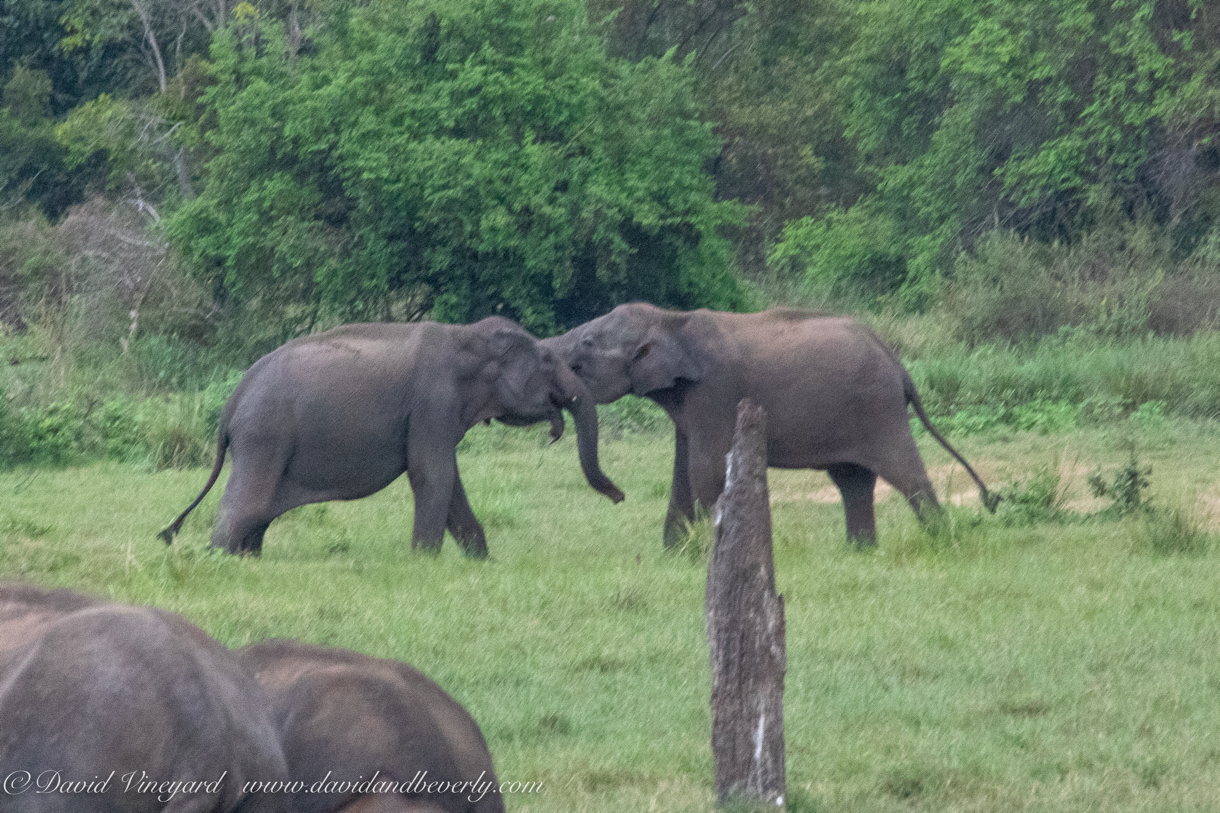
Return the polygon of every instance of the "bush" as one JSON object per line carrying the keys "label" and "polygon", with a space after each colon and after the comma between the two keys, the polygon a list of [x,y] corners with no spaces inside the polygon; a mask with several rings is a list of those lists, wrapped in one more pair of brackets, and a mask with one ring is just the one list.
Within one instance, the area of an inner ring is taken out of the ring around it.
{"label": "bush", "polygon": [[60,466],[101,458],[144,464],[158,470],[208,465],[213,461],[219,417],[227,399],[240,380],[241,371],[230,371],[200,390],[142,397],[119,391],[100,400],[89,397],[87,389],[76,392],[75,396],[45,405],[31,404],[17,407],[0,391],[0,467],[29,463]]}
{"label": "bush", "polygon": [[1104,512],[1123,516],[1147,510],[1149,506],[1144,494],[1150,485],[1151,466],[1140,466],[1133,448],[1128,464],[1117,472],[1108,480],[1104,477],[1099,469],[1087,477],[1087,481],[1095,497],[1110,499],[1112,504]]}
{"label": "bush", "polygon": [[1120,338],[1142,335],[1149,331],[1150,310],[1163,276],[1155,270],[1163,259],[1137,235],[1128,240],[1103,231],[1079,244],[1068,247],[1031,242],[1010,233],[994,233],[981,240],[975,252],[960,255],[941,304],[956,323],[958,337],[971,346],[996,341],[1017,341],[1056,334],[1065,328],[1079,328],[1101,338]]}
{"label": "bush", "polygon": [[76,405],[68,402],[55,402],[43,407],[29,406],[15,409],[0,392],[0,465],[30,463],[62,465],[78,460],[84,451],[85,424],[82,412]]}
{"label": "bush", "polygon": [[611,437],[620,438],[625,434],[633,432],[650,433],[664,433],[671,430],[672,423],[662,409],[651,401],[645,398],[635,396],[622,398],[609,404],[598,406],[599,424],[602,432]]}
{"label": "bush", "polygon": [[998,515],[1005,524],[1023,525],[1046,521],[1063,521],[1068,515],[1064,508],[1066,496],[1057,462],[1038,468],[1028,480],[1016,480],[996,491],[999,497]]}

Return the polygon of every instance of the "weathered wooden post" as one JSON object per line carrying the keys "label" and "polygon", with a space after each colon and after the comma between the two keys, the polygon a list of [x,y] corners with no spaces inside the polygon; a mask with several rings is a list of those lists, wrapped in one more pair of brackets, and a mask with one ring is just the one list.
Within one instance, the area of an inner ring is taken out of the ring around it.
{"label": "weathered wooden post", "polygon": [[782,701],[786,661],[783,598],[776,595],[768,492],[766,480],[766,411],[746,398],[739,405],[734,443],[728,457],[725,489],[714,509],[714,540],[708,575],[705,606],[711,661],[712,752],[718,805],[739,802],[783,806],[785,794],[785,776]]}

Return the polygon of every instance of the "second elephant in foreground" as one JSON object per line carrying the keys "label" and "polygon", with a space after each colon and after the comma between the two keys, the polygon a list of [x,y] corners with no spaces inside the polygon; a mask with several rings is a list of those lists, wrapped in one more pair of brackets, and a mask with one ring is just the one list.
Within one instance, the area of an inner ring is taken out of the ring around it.
{"label": "second elephant in foreground", "polygon": [[467,555],[487,556],[485,533],[471,509],[457,469],[456,446],[470,427],[493,418],[515,426],[550,421],[554,440],[563,432],[562,408],[574,414],[581,466],[591,486],[617,503],[624,494],[598,469],[596,408],[581,380],[524,329],[507,319],[492,316],[470,326],[426,322],[407,324],[355,324],[296,339],[258,360],[246,374],[222,412],[215,465],[209,481],[194,502],[160,536],[168,543],[219,477],[227,450],[232,454],[232,469],[212,535],[212,544],[231,553],[259,554],[270,522],[293,507],[309,503],[360,498],[381,490],[406,471],[415,497],[412,544],[416,549],[439,550],[447,528]]}
{"label": "second elephant in foreground", "polygon": [[292,796],[295,811],[304,813],[502,813],[504,808],[490,754],[478,725],[464,708],[425,675],[400,662],[288,640],[275,640],[245,647],[237,652],[240,663],[271,693],[273,713],[292,780],[301,783],[303,791]]}
{"label": "second elephant in foreground", "polygon": [[768,466],[825,469],[843,496],[848,538],[860,544],[875,544],[874,485],[879,475],[904,495],[922,519],[940,509],[909,426],[908,404],[931,434],[964,466],[982,493],[984,504],[994,509],[994,500],[968,462],[931,426],[909,374],[892,351],[870,329],[852,319],[783,308],[749,315],[708,311],[677,312],[639,303],[624,305],[548,342],[586,383],[598,403],[608,403],[628,394],[648,397],[664,409],[675,424],[676,438],[672,486],[664,537],[667,545],[676,544],[698,506],[710,512],[724,487],[726,456],[731,446],[738,402],[747,396],[766,410]]}
{"label": "second elephant in foreground", "polygon": [[287,768],[270,716],[268,695],[237,663],[232,653],[180,616],[151,607],[130,607],[62,590],[50,591],[24,585],[0,585],[0,776],[6,781],[0,792],[0,809],[7,813],[196,813],[290,813],[288,801],[282,794],[247,794],[247,783],[286,782]]}

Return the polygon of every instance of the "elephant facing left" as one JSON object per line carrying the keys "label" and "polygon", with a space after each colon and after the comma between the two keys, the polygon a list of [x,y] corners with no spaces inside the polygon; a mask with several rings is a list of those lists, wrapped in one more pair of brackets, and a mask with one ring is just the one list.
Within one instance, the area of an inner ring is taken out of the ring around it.
{"label": "elephant facing left", "polygon": [[456,446],[470,427],[493,418],[516,427],[549,420],[553,441],[563,433],[563,408],[573,415],[582,470],[591,487],[617,503],[624,495],[598,467],[596,406],[584,383],[544,345],[511,320],[492,316],[469,326],[429,322],[352,324],[296,339],[260,358],[247,372],[221,413],[215,466],[201,494],[160,536],[167,544],[218,479],[227,452],[232,454],[232,467],[210,543],[230,553],[259,555],[268,525],[287,510],[308,503],[361,498],[379,491],[406,471],[415,499],[412,545],[415,550],[440,551],[446,528],[469,557],[487,557],[486,534],[471,509],[457,469]]}

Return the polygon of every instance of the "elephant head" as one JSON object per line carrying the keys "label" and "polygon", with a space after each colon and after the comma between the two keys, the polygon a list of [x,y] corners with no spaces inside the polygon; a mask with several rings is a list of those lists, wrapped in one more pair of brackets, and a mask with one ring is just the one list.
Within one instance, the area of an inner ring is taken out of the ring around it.
{"label": "elephant head", "polygon": [[510,320],[492,317],[477,324],[489,330],[488,342],[495,367],[493,395],[499,413],[495,418],[508,425],[521,426],[544,421],[550,421],[552,442],[560,438],[564,430],[563,409],[571,411],[576,429],[580,464],[590,486],[616,503],[624,499],[623,492],[598,468],[598,425],[595,401],[584,383],[545,342],[540,342]]}
{"label": "elephant head", "polygon": [[597,403],[610,403],[627,394],[644,395],[673,387],[681,380],[697,381],[702,378],[703,366],[695,355],[681,340],[681,328],[687,314],[663,310],[643,303],[616,306],[610,313],[579,326],[563,336],[546,341],[586,385]]}

